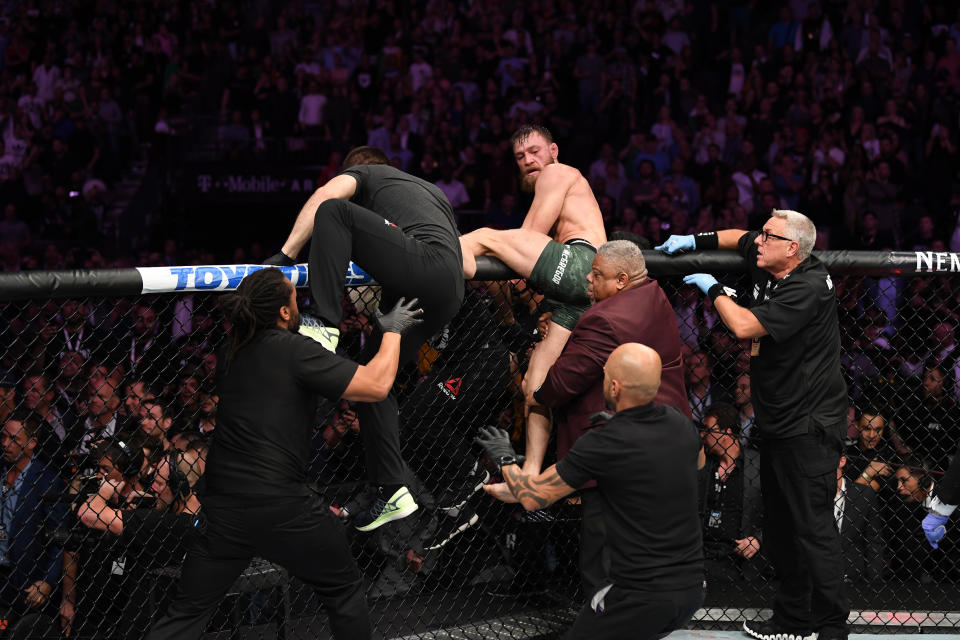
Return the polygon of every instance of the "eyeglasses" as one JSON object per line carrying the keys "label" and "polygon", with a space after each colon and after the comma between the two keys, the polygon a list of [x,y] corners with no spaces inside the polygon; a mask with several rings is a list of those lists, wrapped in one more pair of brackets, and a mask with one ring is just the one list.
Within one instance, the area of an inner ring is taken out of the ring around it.
{"label": "eyeglasses", "polygon": [[766,243],[772,238],[773,238],[790,242],[796,242],[795,240],[769,232],[765,229],[762,229],[760,233],[761,242]]}
{"label": "eyeglasses", "polygon": [[710,427],[706,426],[701,422],[698,422],[697,425],[698,430],[702,433],[712,433],[724,435],[734,435],[729,429],[724,429],[717,426]]}

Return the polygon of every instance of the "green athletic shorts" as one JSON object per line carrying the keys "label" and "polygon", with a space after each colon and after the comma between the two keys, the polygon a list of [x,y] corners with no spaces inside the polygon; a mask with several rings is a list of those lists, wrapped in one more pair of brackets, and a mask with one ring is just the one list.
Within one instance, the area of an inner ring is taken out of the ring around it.
{"label": "green athletic shorts", "polygon": [[548,243],[539,257],[532,271],[528,282],[545,295],[553,313],[552,321],[567,329],[572,330],[580,316],[590,305],[590,300],[587,294],[588,284],[586,277],[591,270],[596,250],[589,242],[579,239],[573,239],[564,244],[554,241]]}

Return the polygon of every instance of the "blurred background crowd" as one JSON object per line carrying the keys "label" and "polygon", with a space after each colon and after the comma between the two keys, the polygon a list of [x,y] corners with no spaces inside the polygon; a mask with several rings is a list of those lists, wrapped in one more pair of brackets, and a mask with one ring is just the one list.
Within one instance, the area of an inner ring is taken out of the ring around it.
{"label": "blurred background crowd", "polygon": [[[178,163],[196,158],[244,165],[311,165],[320,183],[338,171],[343,152],[360,143],[380,146],[403,169],[439,184],[461,215],[462,227],[519,225],[524,212],[507,138],[518,123],[539,121],[550,128],[560,146],[562,161],[579,168],[591,181],[610,229],[628,229],[657,242],[668,234],[720,227],[747,227],[774,206],[802,210],[821,228],[820,248],[937,249],[960,246],[956,231],[958,116],[960,11],[951,1],[801,0],[779,2],[688,0],[483,2],[149,2],[37,2],[6,2],[0,21],[0,192],[2,269],[190,262],[212,250],[151,205],[132,212],[110,205],[116,182],[151,164],[164,167],[164,196],[175,200],[181,189]],[[246,236],[236,257],[256,258],[264,251]]]}

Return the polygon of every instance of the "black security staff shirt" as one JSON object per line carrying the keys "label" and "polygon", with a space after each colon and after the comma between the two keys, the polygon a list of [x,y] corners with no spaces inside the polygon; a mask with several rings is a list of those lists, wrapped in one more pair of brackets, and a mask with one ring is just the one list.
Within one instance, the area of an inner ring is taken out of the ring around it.
{"label": "black security staff shirt", "polygon": [[217,382],[220,396],[216,434],[205,473],[207,496],[286,496],[307,494],[306,481],[308,462],[312,454],[311,438],[315,419],[315,393],[333,401],[340,398],[358,368],[357,364],[331,353],[309,338],[278,327],[259,331],[249,344],[239,350]]}
{"label": "black security staff shirt", "polygon": [[840,440],[846,425],[846,414],[849,402],[840,364],[840,342],[835,289],[829,274],[818,258],[810,256],[782,279],[776,280],[766,271],[757,267],[757,246],[754,241],[760,233],[751,231],[740,238],[739,251],[746,258],[752,286],[747,296],[747,305],[769,334],[751,343],[751,381],[757,425],[763,438],[777,439],[809,434],[814,426],[821,427]]}
{"label": "black security staff shirt", "polygon": [[698,514],[698,482],[697,459],[701,444],[699,435],[691,420],[670,406],[650,404],[617,412],[604,426],[588,432],[578,439],[565,457],[556,464],[557,471],[567,485],[578,488],[590,480],[597,480],[611,561],[610,578],[617,586],[645,591],[686,589],[701,584],[703,579],[703,556],[701,530]]}
{"label": "black security staff shirt", "polygon": [[462,260],[455,220],[451,205],[442,191],[435,185],[387,165],[358,165],[345,170],[344,174],[354,177],[357,181],[356,191],[350,201],[377,213],[403,230],[407,235],[426,243],[438,245],[452,249],[455,253],[458,261]]}
{"label": "black security staff shirt", "polygon": [[937,481],[935,485],[935,493],[940,500],[945,504],[954,505],[960,504],[960,448],[959,448],[954,456],[951,464],[941,480]]}

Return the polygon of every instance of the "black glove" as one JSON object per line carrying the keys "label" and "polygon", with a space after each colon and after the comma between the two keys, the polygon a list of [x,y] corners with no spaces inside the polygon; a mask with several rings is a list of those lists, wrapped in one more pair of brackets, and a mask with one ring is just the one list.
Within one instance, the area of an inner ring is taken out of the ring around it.
{"label": "black glove", "polygon": [[402,297],[389,313],[383,314],[377,309],[376,316],[377,322],[383,332],[392,332],[402,334],[417,325],[422,324],[423,320],[423,310],[417,307],[418,299],[414,298],[407,302]]}
{"label": "black glove", "polygon": [[488,426],[480,428],[478,437],[475,438],[474,442],[483,448],[490,459],[499,465],[501,459],[508,458],[517,458],[510,440],[509,434],[506,430],[492,426]]}
{"label": "black glove", "polygon": [[294,259],[289,257],[281,251],[278,252],[263,262],[264,265],[279,266],[294,266],[296,263]]}

